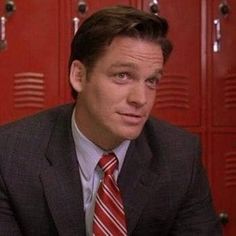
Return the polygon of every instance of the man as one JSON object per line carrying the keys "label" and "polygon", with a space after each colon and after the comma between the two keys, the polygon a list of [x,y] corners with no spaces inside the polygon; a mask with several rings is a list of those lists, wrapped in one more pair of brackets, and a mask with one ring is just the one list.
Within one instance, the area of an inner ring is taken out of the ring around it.
{"label": "man", "polygon": [[[76,101],[75,105],[65,105],[5,126],[1,127],[0,156],[0,235],[8,236],[23,235],[69,236],[80,235],[140,235],[211,236],[222,235],[212,204],[208,183],[200,161],[198,139],[185,131],[149,117],[156,95],[156,88],[162,75],[163,65],[171,51],[171,45],[166,36],[169,24],[163,19],[130,7],[118,6],[101,10],[90,17],[81,25],[72,42],[70,62],[70,82]],[[115,170],[107,174],[101,159],[111,161]],[[107,198],[103,198],[104,191]]]}

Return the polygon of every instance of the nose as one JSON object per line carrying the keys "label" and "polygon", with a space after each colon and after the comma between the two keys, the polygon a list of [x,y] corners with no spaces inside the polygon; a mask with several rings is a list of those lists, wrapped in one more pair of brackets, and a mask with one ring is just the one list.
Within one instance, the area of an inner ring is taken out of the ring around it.
{"label": "nose", "polygon": [[134,86],[131,87],[129,92],[128,99],[128,103],[129,103],[137,107],[140,107],[146,104],[147,103],[148,93],[147,89],[144,83],[137,82]]}

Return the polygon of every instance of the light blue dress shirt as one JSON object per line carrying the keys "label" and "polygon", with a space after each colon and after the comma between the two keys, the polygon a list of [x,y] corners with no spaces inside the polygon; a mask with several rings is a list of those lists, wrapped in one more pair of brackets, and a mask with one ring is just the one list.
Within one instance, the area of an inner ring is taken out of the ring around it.
{"label": "light blue dress shirt", "polygon": [[[98,165],[98,163],[103,154],[108,152],[103,150],[92,142],[82,134],[77,125],[75,119],[75,110],[72,116],[72,132],[75,144],[76,151],[77,157],[79,164],[79,168],[82,186],[83,191],[84,209],[85,213],[86,229],[86,235],[91,236],[92,234],[92,228],[94,208],[96,195],[97,190],[100,182],[103,177],[103,173],[101,169]],[[109,151],[114,152],[118,159],[118,169],[114,171],[114,176],[116,180],[120,171],[122,167],[127,150],[131,140],[127,140],[122,142],[119,146],[112,150]]]}

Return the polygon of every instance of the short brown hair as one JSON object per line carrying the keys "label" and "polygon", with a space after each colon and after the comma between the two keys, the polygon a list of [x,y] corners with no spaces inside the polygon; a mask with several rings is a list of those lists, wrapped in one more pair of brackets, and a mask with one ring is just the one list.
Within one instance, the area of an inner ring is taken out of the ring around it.
{"label": "short brown hair", "polygon": [[[110,45],[113,39],[117,36],[126,36],[134,38],[139,38],[156,42],[161,46],[165,63],[172,50],[172,44],[166,37],[168,30],[168,22],[163,18],[137,9],[129,6],[113,6],[97,11],[83,22],[74,37],[71,46],[71,53],[69,61],[69,68],[74,60],[78,60],[83,63],[88,71],[91,71],[94,65],[104,52],[106,47]],[[75,98],[77,97],[77,93],[73,90],[71,95]]]}

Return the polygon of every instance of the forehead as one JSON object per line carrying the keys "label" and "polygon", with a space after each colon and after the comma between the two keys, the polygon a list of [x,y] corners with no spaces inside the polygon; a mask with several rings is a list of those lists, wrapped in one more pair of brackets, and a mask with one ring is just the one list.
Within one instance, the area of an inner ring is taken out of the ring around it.
{"label": "forehead", "polygon": [[163,53],[160,45],[156,42],[140,39],[128,37],[115,37],[109,46],[107,46],[101,59],[103,59],[105,63],[110,63],[116,61],[128,62],[132,64],[142,63],[144,65],[162,66],[163,64]]}

